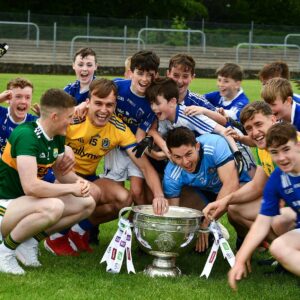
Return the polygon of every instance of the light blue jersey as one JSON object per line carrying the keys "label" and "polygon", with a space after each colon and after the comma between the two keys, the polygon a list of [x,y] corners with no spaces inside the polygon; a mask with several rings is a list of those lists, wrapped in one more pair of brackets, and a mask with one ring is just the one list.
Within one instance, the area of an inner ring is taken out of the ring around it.
{"label": "light blue jersey", "polygon": [[273,172],[270,177],[264,189],[263,197],[260,212],[260,214],[267,216],[273,217],[280,214],[280,199],[283,199],[289,207],[290,206],[297,214],[297,223],[296,228],[300,228],[300,176],[289,174],[282,171],[277,167]]}
{"label": "light blue jersey", "polygon": [[[224,165],[228,162],[234,160],[232,153],[226,140],[221,136],[213,134],[205,134],[197,138],[197,142],[199,142],[201,147],[200,152],[201,159],[194,173],[187,172],[184,169],[170,161],[165,169],[163,181],[163,187],[166,198],[179,198],[183,186],[191,186],[198,189],[212,192],[216,194],[220,191],[222,184],[217,172],[218,168]],[[249,181],[248,176],[247,179],[245,181]],[[241,178],[240,181],[243,181]]]}
{"label": "light blue jersey", "polygon": [[249,99],[247,97],[244,93],[242,89],[241,88],[235,98],[230,101],[228,101],[222,96],[221,96],[219,91],[217,91],[205,94],[204,96],[211,104],[217,108],[224,108],[225,111],[228,116],[235,120],[239,121],[240,117],[240,113],[243,108],[249,103]]}

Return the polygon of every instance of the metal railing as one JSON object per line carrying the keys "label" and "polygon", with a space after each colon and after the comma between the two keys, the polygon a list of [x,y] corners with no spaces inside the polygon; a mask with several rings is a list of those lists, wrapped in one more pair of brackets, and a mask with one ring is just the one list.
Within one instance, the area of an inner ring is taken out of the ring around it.
{"label": "metal railing", "polygon": [[[287,34],[284,39],[284,43],[287,47],[287,42],[290,37],[300,37],[300,34]],[[284,54],[286,58],[286,46],[284,49]]]}
{"label": "metal railing", "polygon": [[4,21],[0,21],[0,24],[9,25],[22,25],[31,26],[35,27],[36,31],[36,46],[38,49],[39,45],[40,33],[39,27],[36,23],[28,22],[16,22]]}
{"label": "metal railing", "polygon": [[[120,40],[124,42],[123,47],[123,56],[125,59],[126,55],[126,41],[137,41],[139,46],[140,42],[143,44],[143,48],[145,49],[145,42],[140,38],[132,38],[124,36],[122,37],[118,37],[100,36],[88,36],[76,35],[78,36],[74,36],[71,41],[70,52],[70,56],[72,60],[74,53],[74,44],[76,40],[81,39],[89,39],[108,40],[113,40],[118,41]],[[139,47],[138,48],[139,50]]]}
{"label": "metal railing", "polygon": [[[300,68],[300,46],[295,44],[281,44],[263,43],[239,43],[236,48],[236,62],[238,65],[239,61],[239,49],[246,46],[249,48],[248,55],[248,62],[249,60],[249,54],[251,59],[252,46],[253,47],[281,47],[285,49],[288,47],[289,48],[297,48],[299,53],[298,66],[299,70]],[[285,58],[286,56],[286,50],[285,52]]]}
{"label": "metal railing", "polygon": [[[204,32],[200,30],[184,29],[173,29],[155,28],[143,28],[139,30],[138,35],[138,39],[141,39],[141,36],[143,32],[170,32],[183,33],[187,33],[187,51],[189,54],[190,50],[190,37],[191,33],[199,33],[201,36],[202,40],[201,45],[203,49],[203,53],[207,52],[206,51],[206,37]],[[138,41],[138,48],[140,51],[140,44]]]}

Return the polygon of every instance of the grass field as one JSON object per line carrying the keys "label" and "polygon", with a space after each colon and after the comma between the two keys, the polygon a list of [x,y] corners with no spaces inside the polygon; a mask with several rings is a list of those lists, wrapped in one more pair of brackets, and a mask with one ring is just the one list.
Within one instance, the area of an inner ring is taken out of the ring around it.
{"label": "grass field", "polygon": [[[43,267],[38,269],[26,268],[27,274],[22,277],[0,274],[0,299],[300,299],[299,279],[293,276],[287,275],[264,276],[264,272],[270,270],[270,267],[258,267],[256,261],[267,255],[255,253],[252,264],[253,272],[248,279],[239,284],[239,290],[236,294],[229,289],[226,275],[230,267],[219,252],[212,274],[207,280],[199,277],[206,261],[207,255],[200,255],[192,252],[177,259],[177,264],[185,275],[178,278],[148,278],[141,273],[145,266],[152,261],[151,257],[144,254],[137,250],[137,244],[133,242],[133,259],[137,274],[128,276],[124,266],[120,274],[116,275],[106,273],[104,264],[100,265],[99,262],[107,246],[116,230],[116,221],[101,225],[100,246],[95,248],[93,254],[82,254],[79,258],[67,257],[54,257],[41,247],[41,260]],[[42,92],[51,87],[62,88],[68,83],[74,80],[74,76],[32,75],[22,75],[32,81],[35,87],[34,96],[34,102],[38,102]],[[195,79],[191,88],[195,92],[203,93],[215,90],[215,80],[207,79]],[[243,84],[244,90],[251,100],[259,99],[260,85],[257,80],[245,80]],[[7,81],[19,75],[13,74],[0,74],[0,90],[4,90]],[[225,217],[222,222],[229,228],[231,234],[230,243],[234,248],[235,235]]]}

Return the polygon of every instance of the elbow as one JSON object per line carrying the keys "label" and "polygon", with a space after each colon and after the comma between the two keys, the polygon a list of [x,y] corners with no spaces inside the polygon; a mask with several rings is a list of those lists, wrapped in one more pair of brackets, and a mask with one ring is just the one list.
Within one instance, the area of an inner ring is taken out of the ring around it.
{"label": "elbow", "polygon": [[38,184],[34,183],[24,183],[26,184],[22,184],[22,187],[25,195],[28,196],[39,197],[40,195],[38,193]]}

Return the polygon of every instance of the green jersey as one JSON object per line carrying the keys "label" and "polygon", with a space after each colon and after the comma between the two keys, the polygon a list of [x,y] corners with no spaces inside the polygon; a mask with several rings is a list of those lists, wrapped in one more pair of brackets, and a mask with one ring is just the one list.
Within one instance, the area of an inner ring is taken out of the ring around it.
{"label": "green jersey", "polygon": [[34,122],[30,122],[20,125],[14,130],[9,138],[1,159],[0,160],[0,199],[13,199],[25,195],[22,187],[17,169],[17,164],[16,157],[23,155],[32,156],[36,158],[37,166],[37,176],[40,180],[47,174],[48,169],[52,167],[58,156],[64,152],[65,137],[60,136],[56,136],[52,139],[48,137],[41,126],[38,121]]}

